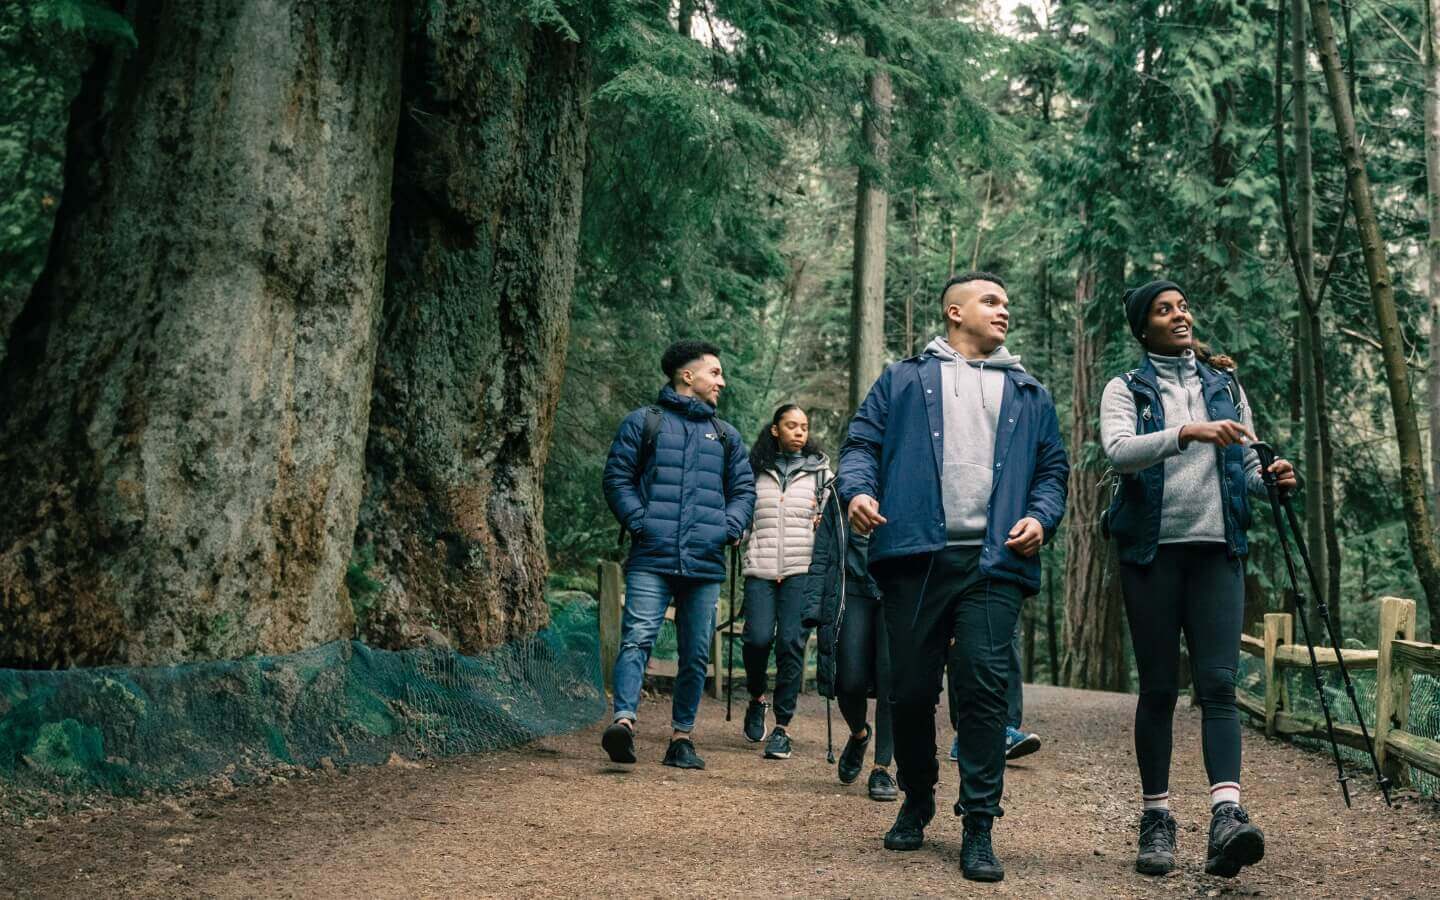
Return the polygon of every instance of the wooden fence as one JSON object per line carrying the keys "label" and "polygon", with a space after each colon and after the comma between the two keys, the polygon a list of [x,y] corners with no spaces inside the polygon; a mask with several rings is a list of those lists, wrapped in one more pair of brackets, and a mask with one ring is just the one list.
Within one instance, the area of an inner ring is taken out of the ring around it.
{"label": "wooden fence", "polygon": [[[1380,600],[1378,649],[1343,649],[1343,659],[1349,671],[1372,670],[1376,671],[1374,708],[1366,710],[1361,697],[1362,712],[1375,724],[1371,734],[1383,772],[1399,787],[1410,784],[1410,766],[1440,777],[1440,741],[1408,732],[1412,675],[1422,673],[1440,677],[1440,646],[1415,641],[1415,604],[1412,600],[1389,597]],[[1261,637],[1242,635],[1242,651],[1263,659],[1263,697],[1237,688],[1237,704],[1260,722],[1269,736],[1300,736],[1326,740],[1327,733],[1323,720],[1300,715],[1293,704],[1283,675],[1285,669],[1309,669],[1310,661],[1306,646],[1295,643],[1292,615],[1285,613],[1266,614]],[[1337,742],[1364,752],[1366,746],[1359,726],[1337,722],[1333,725]],[[1316,659],[1328,682],[1339,664],[1334,650],[1316,646]],[[1349,709],[1347,697],[1339,702]],[[1324,625],[1311,621],[1312,629]],[[1332,700],[1332,713],[1338,712]]]}
{"label": "wooden fence", "polygon": [[[601,662],[606,691],[612,690],[613,665],[620,648],[624,600],[624,580],[621,565],[610,561],[602,561],[597,568]],[[712,697],[722,696],[726,673],[725,660],[722,654],[724,632],[717,629],[712,636],[706,679]],[[646,674],[674,680],[679,661],[655,659],[652,655],[646,670]],[[804,660],[804,673],[812,673],[815,638],[812,632],[807,645]],[[726,614],[717,618],[717,625],[729,616],[728,585],[723,589],[720,607]],[[674,623],[675,611],[673,605],[666,609],[665,619]],[[743,617],[734,624],[737,643],[743,626]],[[743,667],[737,664],[736,679],[743,679]],[[802,679],[802,693],[805,688],[805,679]]]}

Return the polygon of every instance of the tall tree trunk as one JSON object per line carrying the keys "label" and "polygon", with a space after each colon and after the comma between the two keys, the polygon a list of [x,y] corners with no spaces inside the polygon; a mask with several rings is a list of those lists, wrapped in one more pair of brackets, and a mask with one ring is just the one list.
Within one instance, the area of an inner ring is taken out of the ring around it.
{"label": "tall tree trunk", "polygon": [[883,68],[883,59],[876,57],[877,66],[866,77],[866,98],[862,128],[866,157],[859,166],[854,234],[852,290],[850,368],[850,410],[856,409],[882,371],[884,364],[884,313],[888,195],[886,186],[893,96],[889,72]]}
{"label": "tall tree trunk", "polygon": [[452,0],[419,6],[409,30],[386,293],[366,460],[367,482],[356,546],[378,587],[356,601],[363,635],[390,647],[437,640],[470,652],[533,631],[548,622],[543,592],[547,566],[542,525],[544,464],[563,372],[576,258],[590,82],[588,48],[532,21],[519,0],[498,9],[477,0]]}
{"label": "tall tree trunk", "polygon": [[1423,57],[1425,72],[1424,129],[1424,146],[1427,180],[1426,203],[1428,222],[1427,265],[1427,285],[1430,304],[1430,335],[1427,386],[1429,413],[1430,483],[1432,515],[1440,516],[1440,64],[1437,60],[1437,45],[1440,41],[1440,0],[1426,0]]}
{"label": "tall tree trunk", "polygon": [[394,4],[270,2],[239,5],[199,0],[189,4],[136,4],[138,51],[93,65],[71,112],[63,203],[46,267],[14,327],[0,379],[0,478],[6,486],[8,514],[0,520],[0,666],[150,664],[293,650],[352,634],[353,618],[343,584],[359,501],[376,317],[382,292],[402,43],[401,19]]}
{"label": "tall tree trunk", "polygon": [[1340,60],[1328,0],[1310,0],[1312,23],[1337,134],[1343,150],[1347,181],[1366,267],[1392,407],[1401,466],[1401,494],[1412,557],[1429,606],[1432,634],[1440,634],[1440,554],[1435,546],[1432,523],[1426,500],[1424,462],[1389,268],[1362,149],[1358,138],[1353,110]]}
{"label": "tall tree trunk", "polygon": [[[1323,498],[1324,471],[1319,414],[1318,361],[1322,358],[1321,325],[1315,287],[1314,252],[1314,196],[1311,127],[1308,97],[1308,51],[1305,26],[1305,0],[1290,0],[1291,24],[1290,28],[1291,104],[1293,121],[1295,205],[1294,221],[1297,264],[1306,287],[1298,292],[1297,353],[1299,360],[1301,407],[1304,437],[1301,462],[1306,538],[1322,593],[1328,596],[1328,553]],[[1333,611],[1337,624],[1339,610]]]}
{"label": "tall tree trunk", "polygon": [[1100,482],[1103,466],[1099,467],[1080,449],[1098,444],[1098,406],[1103,386],[1100,374],[1105,342],[1103,333],[1094,328],[1094,308],[1103,301],[1097,296],[1097,277],[1093,268],[1083,264],[1077,285],[1072,366],[1073,390],[1069,446],[1075,448],[1069,480],[1069,500],[1066,514],[1065,645],[1061,679],[1067,686],[1097,689],[1118,689],[1124,679],[1125,660],[1121,605],[1112,548],[1100,531],[1099,519],[1109,494]]}
{"label": "tall tree trunk", "polygon": [[1053,569],[1047,571],[1046,610],[1046,638],[1050,680],[1052,685],[1060,685],[1059,642],[1056,624],[1056,596]]}

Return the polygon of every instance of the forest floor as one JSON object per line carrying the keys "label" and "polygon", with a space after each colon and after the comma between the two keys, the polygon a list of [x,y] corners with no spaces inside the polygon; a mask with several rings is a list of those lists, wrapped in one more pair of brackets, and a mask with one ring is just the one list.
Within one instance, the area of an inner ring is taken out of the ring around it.
{"label": "forest floor", "polygon": [[1163,879],[1144,878],[1132,870],[1139,789],[1131,744],[1132,696],[1032,686],[1026,688],[1027,728],[1042,734],[1044,748],[1007,769],[1004,818],[997,823],[995,843],[1008,875],[999,886],[977,886],[960,880],[954,768],[943,763],[939,811],[920,852],[886,852],[880,842],[899,805],[868,801],[862,782],[843,787],[825,761],[824,701],[807,694],[793,727],[797,754],[788,761],[766,761],[724,717],[723,703],[705,700],[696,737],[709,768],[691,773],[661,767],[669,697],[647,698],[635,767],[609,765],[598,745],[599,727],[546,739],[517,750],[436,762],[330,772],[218,794],[194,795],[0,828],[0,896],[87,897],[772,896],[1014,895],[1031,897],[1170,896],[1440,897],[1440,806],[1409,794],[1391,811],[1361,778],[1354,779],[1355,809],[1344,809],[1327,759],[1245,730],[1245,803],[1267,836],[1266,858],[1234,880],[1203,875],[1206,788],[1199,748],[1199,711],[1183,703],[1177,713],[1173,801],[1180,824],[1179,871]]}

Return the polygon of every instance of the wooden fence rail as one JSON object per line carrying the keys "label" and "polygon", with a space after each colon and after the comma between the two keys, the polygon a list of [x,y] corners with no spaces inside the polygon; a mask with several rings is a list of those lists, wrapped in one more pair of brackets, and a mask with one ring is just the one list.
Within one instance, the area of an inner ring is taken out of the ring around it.
{"label": "wooden fence rail", "polygon": [[[1440,741],[1409,733],[1411,677],[1418,672],[1440,677],[1440,646],[1415,641],[1415,604],[1412,600],[1388,597],[1380,600],[1378,649],[1342,650],[1345,665],[1351,670],[1372,669],[1376,671],[1373,732],[1376,754],[1386,775],[1399,787],[1410,784],[1410,766],[1440,777]],[[1241,650],[1263,659],[1263,697],[1237,688],[1237,705],[1260,721],[1269,736],[1299,736],[1326,739],[1324,722],[1297,714],[1283,676],[1284,669],[1308,669],[1311,661],[1306,647],[1295,644],[1293,620],[1289,613],[1266,614],[1262,637],[1243,635]],[[1335,723],[1336,742],[1364,751],[1366,747],[1359,726]],[[1316,647],[1317,665],[1326,669],[1338,667],[1335,650]]]}

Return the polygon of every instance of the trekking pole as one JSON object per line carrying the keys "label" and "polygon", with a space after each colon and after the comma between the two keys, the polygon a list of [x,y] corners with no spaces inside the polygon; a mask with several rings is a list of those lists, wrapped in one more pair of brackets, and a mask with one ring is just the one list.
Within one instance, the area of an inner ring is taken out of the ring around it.
{"label": "trekking pole", "polygon": [[730,578],[729,619],[727,625],[726,653],[727,657],[726,708],[726,722],[732,720],[734,652],[733,654],[734,625],[737,615],[735,606],[736,594],[739,548],[737,544],[732,546],[731,553]]}
{"label": "trekking pole", "polygon": [[[1327,733],[1339,774],[1338,778],[1347,807],[1352,807],[1347,781],[1335,736],[1334,727],[1305,613],[1305,599],[1290,551],[1285,526],[1289,526],[1289,538],[1293,539],[1315,598],[1315,607],[1336,657],[1338,670],[1355,714],[1377,783],[1388,806],[1392,806],[1390,795],[1390,782],[1381,771],[1342,651],[1335,637],[1326,600],[1323,596],[1289,495],[1280,493],[1277,475],[1268,470],[1277,457],[1274,449],[1265,442],[1255,442],[1250,445],[1257,453],[1288,575],[1296,600],[1296,610],[1309,655],[1311,671],[1326,723]],[[1280,516],[1283,507],[1285,520]]]}
{"label": "trekking pole", "polygon": [[827,737],[827,764],[835,764],[836,760],[833,750],[833,739],[831,709],[831,698],[826,696],[826,715]]}

